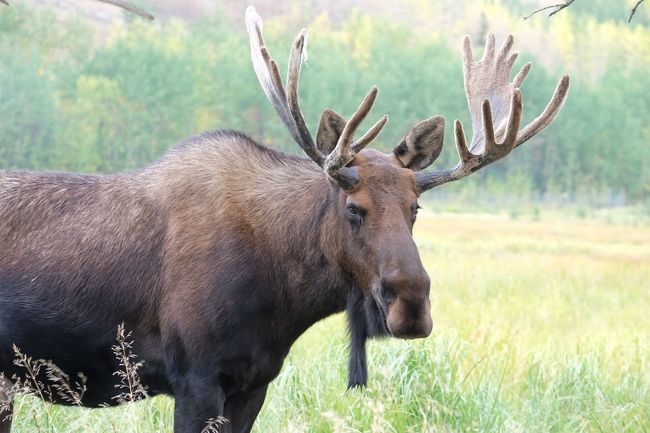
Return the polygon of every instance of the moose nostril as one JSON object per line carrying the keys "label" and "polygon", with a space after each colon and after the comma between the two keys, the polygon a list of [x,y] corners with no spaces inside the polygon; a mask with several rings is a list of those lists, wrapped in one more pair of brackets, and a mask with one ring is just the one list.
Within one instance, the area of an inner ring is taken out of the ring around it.
{"label": "moose nostril", "polygon": [[392,287],[391,288],[388,284],[384,283],[381,288],[381,296],[384,301],[388,304],[392,303],[395,299],[396,298],[396,294]]}

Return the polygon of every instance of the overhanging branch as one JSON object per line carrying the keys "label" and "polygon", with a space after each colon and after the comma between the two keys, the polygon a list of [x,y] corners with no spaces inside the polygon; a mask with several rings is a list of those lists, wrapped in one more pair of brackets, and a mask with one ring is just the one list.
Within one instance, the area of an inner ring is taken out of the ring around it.
{"label": "overhanging branch", "polygon": [[545,10],[554,9],[548,16],[552,16],[560,11],[565,8],[571,5],[575,0],[567,0],[565,3],[552,5],[540,8],[525,16],[522,16],[523,20],[526,20],[536,14]]}
{"label": "overhanging branch", "polygon": [[[142,17],[149,20],[154,20],[154,16],[148,12],[135,6],[124,0],[96,0],[99,2],[108,4],[116,6],[125,10],[131,13]],[[0,0],[0,3],[9,6],[8,0]]]}
{"label": "overhanging branch", "polygon": [[[571,5],[575,0],[567,0],[563,3],[546,6],[538,9],[527,15],[522,15],[522,19],[525,20],[540,12],[551,9],[553,10],[548,16],[552,16]],[[630,23],[638,8],[640,4],[646,0],[638,0],[637,2],[631,11],[628,21]]]}
{"label": "overhanging branch", "polygon": [[123,9],[131,13],[142,17],[149,20],[154,20],[154,16],[146,11],[135,6],[131,4],[126,1],[120,0],[96,0],[103,3],[104,3],[113,5]]}
{"label": "overhanging branch", "polygon": [[629,17],[628,22],[629,23],[630,23],[633,17],[636,12],[639,5],[645,1],[643,0],[638,0],[634,7],[633,8]]}

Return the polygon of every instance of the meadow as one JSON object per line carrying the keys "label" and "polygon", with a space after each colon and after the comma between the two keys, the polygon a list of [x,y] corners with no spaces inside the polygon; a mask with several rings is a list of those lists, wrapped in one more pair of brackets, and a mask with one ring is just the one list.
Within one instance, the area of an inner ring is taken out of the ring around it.
{"label": "meadow", "polygon": [[[568,218],[560,213],[550,216],[434,213],[423,211],[416,226],[415,238],[432,281],[434,331],[430,338],[412,341],[380,340],[369,345],[369,387],[364,390],[346,391],[347,338],[344,317],[336,316],[317,324],[301,337],[292,350],[278,378],[272,384],[254,433],[425,432],[650,432],[650,225]],[[173,401],[165,396],[112,409],[93,410],[48,406],[31,397],[21,397],[16,404],[15,432],[106,432],[135,433],[172,431]]]}

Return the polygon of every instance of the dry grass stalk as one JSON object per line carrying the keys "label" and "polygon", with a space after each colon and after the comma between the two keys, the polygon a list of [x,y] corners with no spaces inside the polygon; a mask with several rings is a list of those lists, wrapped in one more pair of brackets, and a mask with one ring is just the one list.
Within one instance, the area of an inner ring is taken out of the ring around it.
{"label": "dry grass stalk", "polygon": [[120,394],[113,397],[113,399],[120,403],[125,403],[137,401],[148,397],[147,388],[141,383],[138,371],[145,363],[141,361],[135,362],[137,357],[132,350],[133,341],[130,340],[131,336],[131,332],[125,333],[124,324],[119,324],[117,332],[117,344],[112,346],[112,350],[119,363],[121,369],[112,373],[120,379],[120,383],[116,385],[116,389],[122,390]]}
{"label": "dry grass stalk", "polygon": [[12,402],[15,396],[19,391],[19,387],[17,384],[13,383],[6,378],[4,374],[0,372],[0,422],[10,420],[12,412]]}
{"label": "dry grass stalk", "polygon": [[229,421],[225,418],[221,416],[215,418],[211,418],[206,422],[206,426],[202,429],[201,433],[219,433],[221,428],[224,424]]}
{"label": "dry grass stalk", "polygon": [[[23,378],[13,375],[10,380],[0,371],[0,421],[11,419],[12,415],[12,401],[18,393],[37,396],[44,401],[52,403],[56,400],[62,400],[76,406],[83,407],[83,397],[87,389],[86,387],[87,377],[81,373],[77,374],[79,381],[71,381],[70,376],[50,360],[34,359],[21,352],[15,344],[13,348],[15,356],[14,364],[26,372]],[[137,357],[133,352],[133,343],[130,332],[126,333],[124,325],[120,324],[117,331],[116,344],[111,348],[121,368],[113,374],[119,378],[119,383],[115,387],[122,392],[112,398],[120,404],[134,402],[148,397],[147,388],[141,382],[138,371],[144,364],[144,361],[136,361]],[[200,433],[219,433],[223,425],[229,421],[225,418],[220,416],[208,420]]]}
{"label": "dry grass stalk", "polygon": [[12,380],[19,388],[19,392],[39,396],[43,401],[53,402],[51,388],[45,385],[39,378],[41,374],[41,370],[48,362],[42,359],[33,360],[33,358],[22,353],[18,347],[14,343],[13,350],[15,355],[14,364],[19,367],[23,368],[26,372],[24,379],[13,376]]}
{"label": "dry grass stalk", "polygon": [[55,364],[49,360],[45,365],[47,379],[52,383],[52,388],[62,400],[77,406],[82,407],[82,399],[86,389],[86,376],[82,373],[77,374],[80,382],[71,383],[69,376]]}

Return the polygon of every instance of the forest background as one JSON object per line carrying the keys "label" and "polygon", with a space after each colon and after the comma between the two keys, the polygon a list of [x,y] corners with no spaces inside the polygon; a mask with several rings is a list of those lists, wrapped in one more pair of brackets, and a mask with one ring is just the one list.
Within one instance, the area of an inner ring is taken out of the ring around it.
{"label": "forest background", "polygon": [[[505,160],[456,185],[448,186],[427,197],[444,207],[514,208],[526,205],[576,206],[580,209],[632,207],[650,216],[650,8],[642,3],[630,24],[627,20],[634,1],[581,0],[550,18],[541,13],[523,21],[522,16],[548,3],[533,0],[425,1],[351,0],[335,2],[321,0],[276,2],[270,0],[254,2],[266,22],[265,33],[272,52],[281,65],[286,64],[290,44],[299,28],[309,28],[308,60],[303,68],[300,105],[314,134],[319,115],[326,106],[348,117],[372,84],[381,90],[372,116],[387,113],[391,123],[373,146],[389,151],[415,122],[439,113],[447,117],[446,147],[435,167],[448,168],[457,162],[451,125],[454,118],[461,119],[469,131],[470,125],[463,88],[460,49],[463,34],[470,34],[478,56],[488,31],[496,33],[499,44],[508,32],[514,34],[520,55],[515,70],[529,60],[534,66],[523,86],[524,122],[541,113],[562,73],[570,74],[572,82],[568,100],[556,123]],[[270,146],[292,153],[300,152],[262,94],[252,69],[242,15],[247,3],[233,0],[220,2],[168,0],[138,3],[157,15],[153,23],[88,0],[40,2],[15,0],[0,10],[0,168],[112,173],[146,166],[185,137],[215,128],[239,129]]]}

